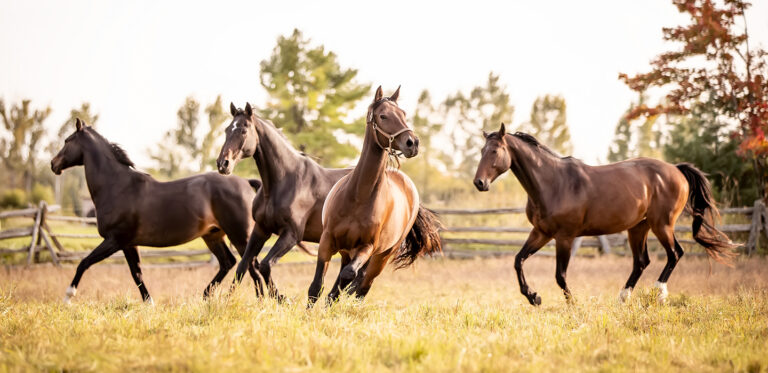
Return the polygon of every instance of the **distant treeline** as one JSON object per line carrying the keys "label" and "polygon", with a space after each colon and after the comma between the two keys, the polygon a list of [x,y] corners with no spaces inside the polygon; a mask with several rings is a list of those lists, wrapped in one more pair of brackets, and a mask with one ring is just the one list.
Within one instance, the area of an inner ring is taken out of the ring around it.
{"label": "distant treeline", "polygon": [[[653,71],[632,77],[619,75],[639,95],[616,124],[614,140],[605,160],[612,162],[639,156],[660,158],[672,162],[690,162],[709,173],[718,200],[729,205],[748,205],[765,195],[765,160],[768,149],[764,134],[768,124],[768,84],[765,79],[765,51],[746,49],[747,33],[735,29],[733,21],[747,7],[740,1],[721,9],[706,0],[691,1],[673,0],[681,12],[690,16],[691,24],[665,30],[665,38],[683,43],[683,50],[664,53],[652,63]],[[460,91],[443,98],[433,98],[427,89],[420,92],[415,109],[407,117],[421,139],[420,156],[403,163],[403,169],[414,179],[424,200],[434,203],[456,200],[470,192],[472,179],[483,142],[482,131],[495,131],[503,121],[509,128],[528,132],[557,152],[568,156],[573,150],[567,119],[565,98],[554,94],[536,98],[528,120],[513,121],[514,107],[500,76],[491,72],[486,80],[467,92]],[[365,106],[371,95],[371,83],[357,80],[357,69],[341,66],[337,55],[294,30],[292,34],[279,37],[271,55],[260,63],[260,83],[269,96],[265,102],[251,102],[261,116],[274,122],[296,147],[325,166],[349,167],[357,156],[366,121],[359,108]],[[9,104],[0,99],[4,127],[0,137],[0,205],[15,206],[46,199],[82,214],[80,201],[88,197],[82,170],[69,170],[56,180],[48,168],[49,159],[57,152],[77,117],[98,128],[98,117],[87,102],[71,110],[70,118],[59,126],[57,136],[47,136],[46,120],[52,109],[34,108],[29,100]],[[191,95],[184,100],[177,112],[178,121],[158,144],[146,147],[154,165],[149,172],[161,179],[170,179],[213,169],[230,113],[220,96],[204,106]],[[670,93],[654,106],[649,106],[644,91],[652,86],[672,86]],[[525,196],[511,176],[498,186],[521,203]],[[241,162],[235,172],[247,176],[258,175],[253,162]],[[684,63],[704,57],[702,69],[684,69]]]}

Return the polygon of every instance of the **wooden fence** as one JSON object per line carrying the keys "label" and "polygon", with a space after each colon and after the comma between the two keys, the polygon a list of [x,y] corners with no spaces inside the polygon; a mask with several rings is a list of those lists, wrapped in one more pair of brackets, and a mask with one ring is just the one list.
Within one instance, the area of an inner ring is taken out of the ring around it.
{"label": "wooden fence", "polygon": [[[37,208],[0,212],[0,220],[10,218],[31,218],[34,224],[27,227],[8,229],[0,231],[0,240],[15,238],[31,237],[29,245],[18,249],[5,249],[0,247],[0,254],[27,253],[27,265],[38,261],[40,252],[47,251],[56,265],[66,261],[78,261],[87,255],[89,251],[69,251],[60,243],[59,238],[102,238],[95,234],[76,234],[54,233],[47,221],[62,221],[86,224],[96,224],[96,218],[87,218],[53,215],[59,210],[59,206],[49,206],[42,201]],[[516,250],[463,250],[455,247],[459,245],[488,245],[496,247],[520,247],[525,243],[525,239],[511,239],[462,237],[461,233],[485,234],[502,233],[529,233],[531,226],[509,227],[469,226],[449,226],[441,233],[446,256],[450,258],[465,258],[514,255]],[[723,208],[721,214],[735,214],[749,216],[751,223],[720,225],[719,229],[728,234],[737,233],[749,233],[747,242],[743,244],[743,252],[750,255],[756,252],[761,232],[768,232],[768,211],[762,202],[757,201],[753,207]],[[604,236],[575,239],[572,254],[575,255],[580,247],[596,247],[600,254],[608,254],[616,247],[627,247],[627,239],[624,233]],[[186,258],[204,255],[209,255],[211,260],[205,261],[174,263],[166,266],[189,266],[216,261],[207,248],[199,250],[143,250],[142,256],[148,258]],[[444,217],[452,215],[469,216],[511,214],[525,214],[525,208],[497,208],[495,209],[435,209],[435,212]],[[691,226],[678,224],[675,232],[691,232]],[[693,239],[679,239],[681,243],[694,244]],[[122,251],[111,256],[115,258],[123,257]],[[536,255],[554,255],[550,252],[541,252]],[[554,246],[554,242],[550,241],[546,246]],[[654,236],[649,235],[649,240],[656,240]]]}
{"label": "wooden fence", "polygon": [[[474,237],[479,233],[491,234],[508,233],[529,233],[531,229],[529,225],[517,227],[461,226],[449,226],[445,228],[442,240],[445,248],[446,256],[460,258],[467,258],[487,256],[503,256],[516,254],[516,250],[463,250],[455,247],[459,245],[487,245],[497,247],[522,247],[526,239],[481,238],[466,236],[462,238],[461,233],[474,233]],[[742,247],[744,253],[750,255],[756,252],[761,232],[768,232],[768,212],[764,204],[760,201],[756,201],[753,207],[724,208],[720,210],[722,215],[734,214],[749,216],[751,222],[747,224],[730,224],[717,226],[719,229],[727,234],[740,233],[749,233],[748,240]],[[603,236],[578,238],[573,242],[572,255],[576,255],[580,247],[596,247],[599,254],[607,254],[612,252],[611,248],[620,247],[628,248],[627,237],[625,233]],[[525,214],[525,208],[498,208],[494,209],[434,209],[442,218],[451,215],[467,216],[514,214]],[[677,224],[675,232],[692,232],[691,225]],[[677,239],[681,244],[696,244],[693,239]],[[540,252],[535,255],[555,255],[551,252]],[[649,241],[657,241],[655,236],[649,234]],[[554,246],[554,240],[549,242],[546,246]]]}

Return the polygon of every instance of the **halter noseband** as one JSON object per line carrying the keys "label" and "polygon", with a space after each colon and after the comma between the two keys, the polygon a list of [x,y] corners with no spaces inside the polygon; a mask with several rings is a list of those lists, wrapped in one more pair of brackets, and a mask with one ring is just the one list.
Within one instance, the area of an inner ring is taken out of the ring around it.
{"label": "halter noseband", "polygon": [[396,150],[392,148],[392,144],[397,136],[405,132],[413,132],[413,130],[406,125],[404,128],[392,134],[387,133],[378,126],[375,119],[374,112],[378,106],[387,101],[397,104],[389,98],[391,97],[383,97],[371,105],[371,109],[367,119],[368,124],[371,124],[373,129],[385,136],[388,140],[388,146],[384,146],[379,142],[377,134],[374,134],[374,138],[377,145],[388,153],[390,157],[394,157],[396,158],[403,154],[402,152],[398,154]]}

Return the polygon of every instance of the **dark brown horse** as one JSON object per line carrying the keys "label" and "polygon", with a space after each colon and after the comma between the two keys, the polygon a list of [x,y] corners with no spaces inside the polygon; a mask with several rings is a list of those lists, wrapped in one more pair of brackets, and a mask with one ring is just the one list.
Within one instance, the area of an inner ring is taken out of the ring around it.
{"label": "dark brown horse", "polygon": [[542,299],[527,285],[523,272],[522,263],[554,237],[556,241],[556,280],[568,300],[572,297],[565,280],[573,239],[578,236],[610,234],[628,230],[628,238],[634,260],[633,270],[620,295],[622,301],[628,299],[641,274],[650,262],[647,247],[647,237],[650,229],[667,252],[668,261],[656,284],[659,289],[659,300],[664,301],[667,296],[667,281],[684,251],[673,234],[676,220],[686,206],[693,210],[693,237],[716,260],[727,263],[732,256],[735,247],[723,233],[714,228],[714,221],[719,213],[712,199],[709,183],[704,174],[688,163],[674,165],[654,159],[638,158],[603,166],[589,166],[571,157],[561,158],[526,133],[505,134],[504,123],[499,131],[485,135],[486,141],[474,181],[478,190],[487,191],[492,181],[508,170],[512,171],[528,194],[526,213],[533,228],[525,244],[515,258],[515,266],[521,291],[532,305],[539,305]]}
{"label": "dark brown horse", "polygon": [[323,204],[330,189],[341,177],[349,173],[352,169],[332,169],[324,168],[308,157],[295,150],[277,128],[270,122],[262,119],[255,115],[249,103],[244,109],[238,109],[231,103],[232,122],[226,129],[226,140],[217,159],[218,170],[222,174],[230,174],[238,160],[254,157],[263,184],[253,202],[253,217],[256,221],[246,250],[236,272],[235,281],[239,282],[244,275],[248,263],[255,260],[267,239],[276,233],[279,238],[261,263],[257,265],[273,296],[278,297],[278,291],[271,275],[271,267],[297,244],[306,251],[301,241],[318,242],[322,231],[321,213]]}
{"label": "dark brown horse", "polygon": [[418,192],[411,179],[398,170],[387,170],[388,159],[396,151],[401,151],[406,158],[417,156],[419,140],[407,125],[404,112],[396,104],[400,88],[390,97],[384,97],[380,86],[376,92],[373,103],[369,106],[364,141],[359,163],[350,174],[339,180],[330,192],[323,208],[323,231],[318,250],[318,259],[314,279],[308,291],[310,306],[318,299],[322,290],[323,280],[331,257],[340,252],[342,260],[340,273],[329,295],[331,301],[337,298],[342,290],[354,291],[360,299],[367,294],[373,281],[381,272],[393,255],[402,268],[410,264],[421,254],[442,252],[438,233],[439,223],[434,215],[420,204]]}
{"label": "dark brown horse", "polygon": [[[242,255],[248,240],[248,235],[254,224],[251,218],[250,204],[255,196],[254,188],[261,186],[259,181],[224,177],[215,173],[210,173],[168,182],[158,182],[148,175],[134,170],[133,164],[122,149],[115,144],[109,142],[94,130],[77,119],[75,132],[66,139],[63,147],[51,162],[51,170],[58,175],[66,168],[80,165],[84,166],[87,185],[98,213],[97,224],[99,233],[105,240],[78,264],[76,273],[66,293],[66,303],[75,295],[77,287],[83,274],[90,266],[103,260],[119,250],[123,251],[132,275],[144,301],[153,302],[142,278],[138,246],[166,247],[184,243],[201,236],[208,247],[218,260],[220,269],[203,293],[207,296],[213,287],[221,281],[236,262],[224,239],[225,234]],[[259,286],[258,275],[252,265],[251,274]]]}

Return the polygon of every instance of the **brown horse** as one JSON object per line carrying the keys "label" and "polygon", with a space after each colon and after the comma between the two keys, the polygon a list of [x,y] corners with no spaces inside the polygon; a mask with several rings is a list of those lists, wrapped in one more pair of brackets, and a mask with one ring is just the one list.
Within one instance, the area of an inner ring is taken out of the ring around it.
{"label": "brown horse", "polygon": [[421,206],[415,185],[406,175],[398,170],[387,170],[387,160],[400,150],[407,159],[418,154],[419,140],[406,124],[404,111],[397,106],[398,90],[390,97],[384,97],[380,86],[376,92],[374,100],[368,109],[367,122],[361,157],[358,164],[350,174],[339,180],[330,192],[323,208],[323,231],[318,250],[318,259],[314,279],[308,291],[310,306],[317,300],[322,290],[323,279],[332,256],[340,251],[342,260],[340,273],[329,295],[329,300],[335,300],[341,291],[348,288],[361,298],[367,294],[373,281],[381,272],[391,257],[396,254],[395,261],[402,267],[409,265],[420,255],[441,252],[441,245],[438,233],[439,223],[433,213]]}
{"label": "brown horse", "polygon": [[305,250],[301,241],[319,242],[322,231],[321,213],[323,204],[330,189],[341,177],[349,173],[352,169],[332,169],[324,168],[308,157],[295,150],[273,124],[256,116],[248,102],[244,110],[238,109],[231,103],[230,108],[233,120],[226,130],[226,139],[217,161],[218,169],[221,174],[230,174],[238,160],[253,157],[263,182],[262,186],[253,202],[253,217],[256,222],[243,257],[236,271],[235,282],[241,281],[249,263],[255,260],[267,239],[276,233],[279,238],[261,263],[257,265],[273,296],[280,297],[271,275],[271,267],[296,245]]}
{"label": "brown horse", "polygon": [[474,181],[478,190],[487,191],[491,182],[508,170],[512,171],[528,194],[527,217],[534,227],[515,259],[515,266],[521,291],[532,305],[539,305],[542,299],[527,285],[523,272],[522,263],[554,237],[556,241],[556,280],[568,301],[572,297],[565,280],[573,239],[578,236],[610,234],[628,230],[628,238],[634,260],[633,270],[620,295],[622,301],[627,300],[643,271],[650,262],[647,247],[647,235],[651,229],[667,252],[667,263],[656,284],[659,289],[659,300],[664,301],[668,295],[666,283],[684,251],[674,236],[675,222],[687,204],[693,211],[693,236],[715,260],[728,263],[735,247],[723,233],[714,228],[714,220],[719,215],[712,198],[709,183],[704,174],[690,164],[684,163],[676,165],[653,159],[639,158],[597,167],[589,166],[571,157],[561,158],[526,133],[506,134],[503,122],[499,131],[485,135],[486,141]]}
{"label": "brown horse", "polygon": [[[236,262],[224,239],[225,234],[242,255],[248,240],[248,235],[254,224],[250,212],[250,204],[255,196],[254,188],[261,186],[259,181],[224,177],[215,173],[209,173],[169,182],[158,182],[148,175],[135,171],[132,162],[118,145],[109,142],[93,129],[77,119],[75,132],[66,139],[63,147],[51,162],[51,170],[58,175],[66,168],[84,165],[87,185],[98,214],[97,222],[98,232],[105,240],[78,264],[76,273],[66,293],[65,302],[74,296],[82,275],[90,266],[103,260],[119,250],[123,251],[132,275],[144,301],[153,302],[143,280],[137,246],[165,247],[181,244],[201,236],[220,264],[219,270],[204,292],[205,296],[223,279]],[[256,283],[260,284],[255,268],[251,265],[250,272]]]}

